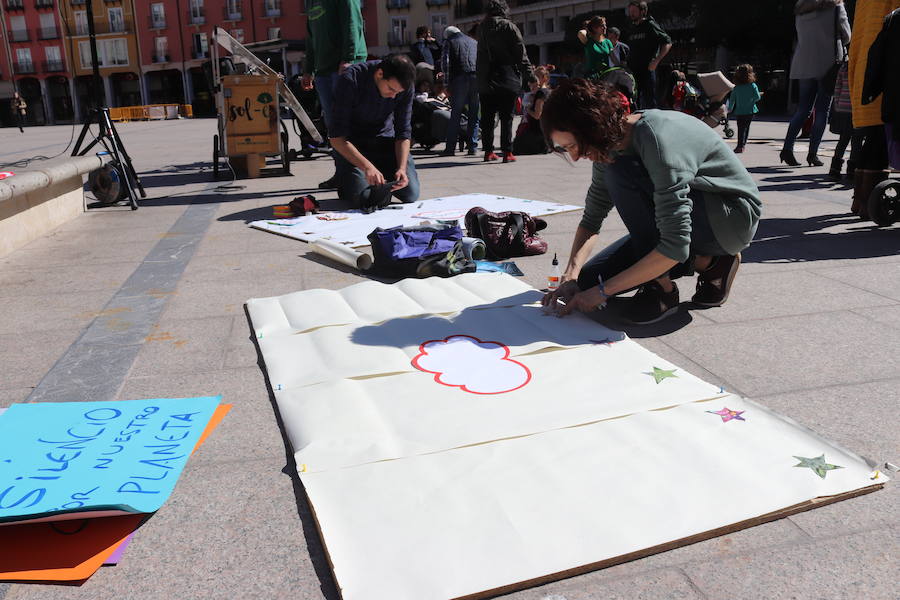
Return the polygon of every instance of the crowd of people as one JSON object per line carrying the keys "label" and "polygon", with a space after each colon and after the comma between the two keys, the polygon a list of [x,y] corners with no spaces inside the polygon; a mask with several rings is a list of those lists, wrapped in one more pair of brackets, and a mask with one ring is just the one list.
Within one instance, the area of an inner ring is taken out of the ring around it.
{"label": "crowd of people", "polygon": [[[443,120],[431,122],[432,139],[445,142],[441,154],[454,155],[458,146],[475,156],[480,135],[484,162],[515,162],[515,153],[555,153],[572,162],[583,158],[593,162],[592,179],[586,198],[584,215],[575,233],[561,285],[543,299],[562,315],[575,310],[590,311],[604,305],[608,298],[636,289],[626,317],[634,323],[653,323],[671,314],[679,306],[678,276],[698,274],[693,304],[706,307],[721,306],[727,299],[744,251],[756,232],[762,207],[758,188],[737,155],[743,153],[761,94],[752,64],[740,64],[735,70],[732,83],[716,74],[731,93],[727,102],[738,127],[737,145],[731,150],[720,134],[686,108],[693,88],[682,74],[673,73],[674,88],[664,103],[669,110],[657,110],[656,69],[673,45],[670,38],[649,15],[646,2],[631,1],[626,9],[633,26],[625,38],[600,15],[586,20],[576,35],[584,47],[583,77],[564,78],[553,91],[549,86],[552,64],[533,67],[505,0],[488,0],[484,20],[467,32],[447,26],[439,42],[428,28],[420,28],[410,52],[366,62],[356,0],[306,0],[321,7],[310,20],[311,49],[307,66],[307,84],[317,86],[335,155],[336,177],[322,187],[336,187],[341,198],[364,209],[392,195],[404,203],[418,200],[419,184],[410,150],[415,108],[428,107],[431,117],[440,110]],[[857,113],[857,91],[851,99],[847,82],[855,77],[850,31],[842,0],[797,0],[795,9],[799,41],[790,74],[799,83],[800,101],[779,156],[783,163],[796,167],[792,146],[805,120],[814,113],[806,162],[822,166],[816,152],[834,102],[833,124],[841,135],[830,174],[839,177],[843,151],[851,145],[850,168],[886,168],[885,133],[866,129],[866,115]],[[629,233],[592,257],[599,230],[614,206]],[[518,101],[526,88],[520,125],[514,138],[512,123]],[[499,145],[494,143],[499,120]],[[347,6],[357,12],[348,19]]]}

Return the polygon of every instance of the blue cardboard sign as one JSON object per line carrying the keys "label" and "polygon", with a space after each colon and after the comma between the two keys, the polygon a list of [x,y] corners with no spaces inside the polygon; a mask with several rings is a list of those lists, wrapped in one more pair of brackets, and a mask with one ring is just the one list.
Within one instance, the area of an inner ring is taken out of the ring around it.
{"label": "blue cardboard sign", "polygon": [[55,514],[101,510],[118,510],[135,513],[148,513],[157,511],[171,493],[192,451],[221,400],[221,396],[211,397],[94,402],[14,404],[0,416],[0,522],[47,517]]}

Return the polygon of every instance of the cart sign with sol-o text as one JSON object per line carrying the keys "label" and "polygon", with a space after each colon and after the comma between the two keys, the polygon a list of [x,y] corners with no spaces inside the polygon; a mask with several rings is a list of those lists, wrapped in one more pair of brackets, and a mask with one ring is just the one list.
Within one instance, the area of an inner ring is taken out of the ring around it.
{"label": "cart sign with sol-o text", "polygon": [[227,76],[222,79],[224,89],[225,109],[224,117],[226,130],[227,154],[233,156],[252,154],[276,154],[281,152],[276,82],[274,77],[248,75],[246,76]]}

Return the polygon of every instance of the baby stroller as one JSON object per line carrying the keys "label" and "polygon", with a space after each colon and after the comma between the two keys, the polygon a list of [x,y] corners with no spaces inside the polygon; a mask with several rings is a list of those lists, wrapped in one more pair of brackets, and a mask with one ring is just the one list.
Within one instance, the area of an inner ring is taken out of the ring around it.
{"label": "baby stroller", "polygon": [[[450,118],[450,108],[446,103],[434,98],[425,98],[421,94],[413,99],[411,120],[412,136],[413,143],[417,143],[423,148],[430,151],[434,146],[445,142]],[[460,120],[459,131],[465,132],[468,125],[467,117],[463,114]],[[465,135],[459,135],[459,146],[460,150],[464,149],[465,141]]]}
{"label": "baby stroller", "polygon": [[[887,178],[875,186],[867,199],[869,218],[878,225],[884,227],[889,226],[900,220],[900,180]],[[889,168],[900,171],[900,140],[894,136],[894,126],[887,124],[885,130],[887,141],[889,161]]]}
{"label": "baby stroller", "polygon": [[736,133],[729,123],[727,109],[725,104],[730,93],[734,86],[719,70],[715,72],[698,74],[698,79],[703,93],[698,94],[695,88],[684,80],[677,80],[672,89],[673,108],[680,110],[701,120],[712,128],[722,126],[725,137],[730,139]]}

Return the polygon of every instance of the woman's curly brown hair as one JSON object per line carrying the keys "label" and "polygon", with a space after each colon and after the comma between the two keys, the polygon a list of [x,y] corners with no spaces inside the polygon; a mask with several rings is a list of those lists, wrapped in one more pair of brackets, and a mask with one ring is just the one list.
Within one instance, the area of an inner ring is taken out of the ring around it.
{"label": "woman's curly brown hair", "polygon": [[578,145],[579,156],[585,156],[589,148],[595,150],[599,160],[605,162],[610,161],[612,151],[619,146],[625,137],[627,108],[623,103],[621,94],[608,84],[591,82],[584,79],[577,78],[564,80],[545,102],[541,116],[541,126],[549,148],[554,146],[551,137],[553,132],[567,132],[573,135]]}

